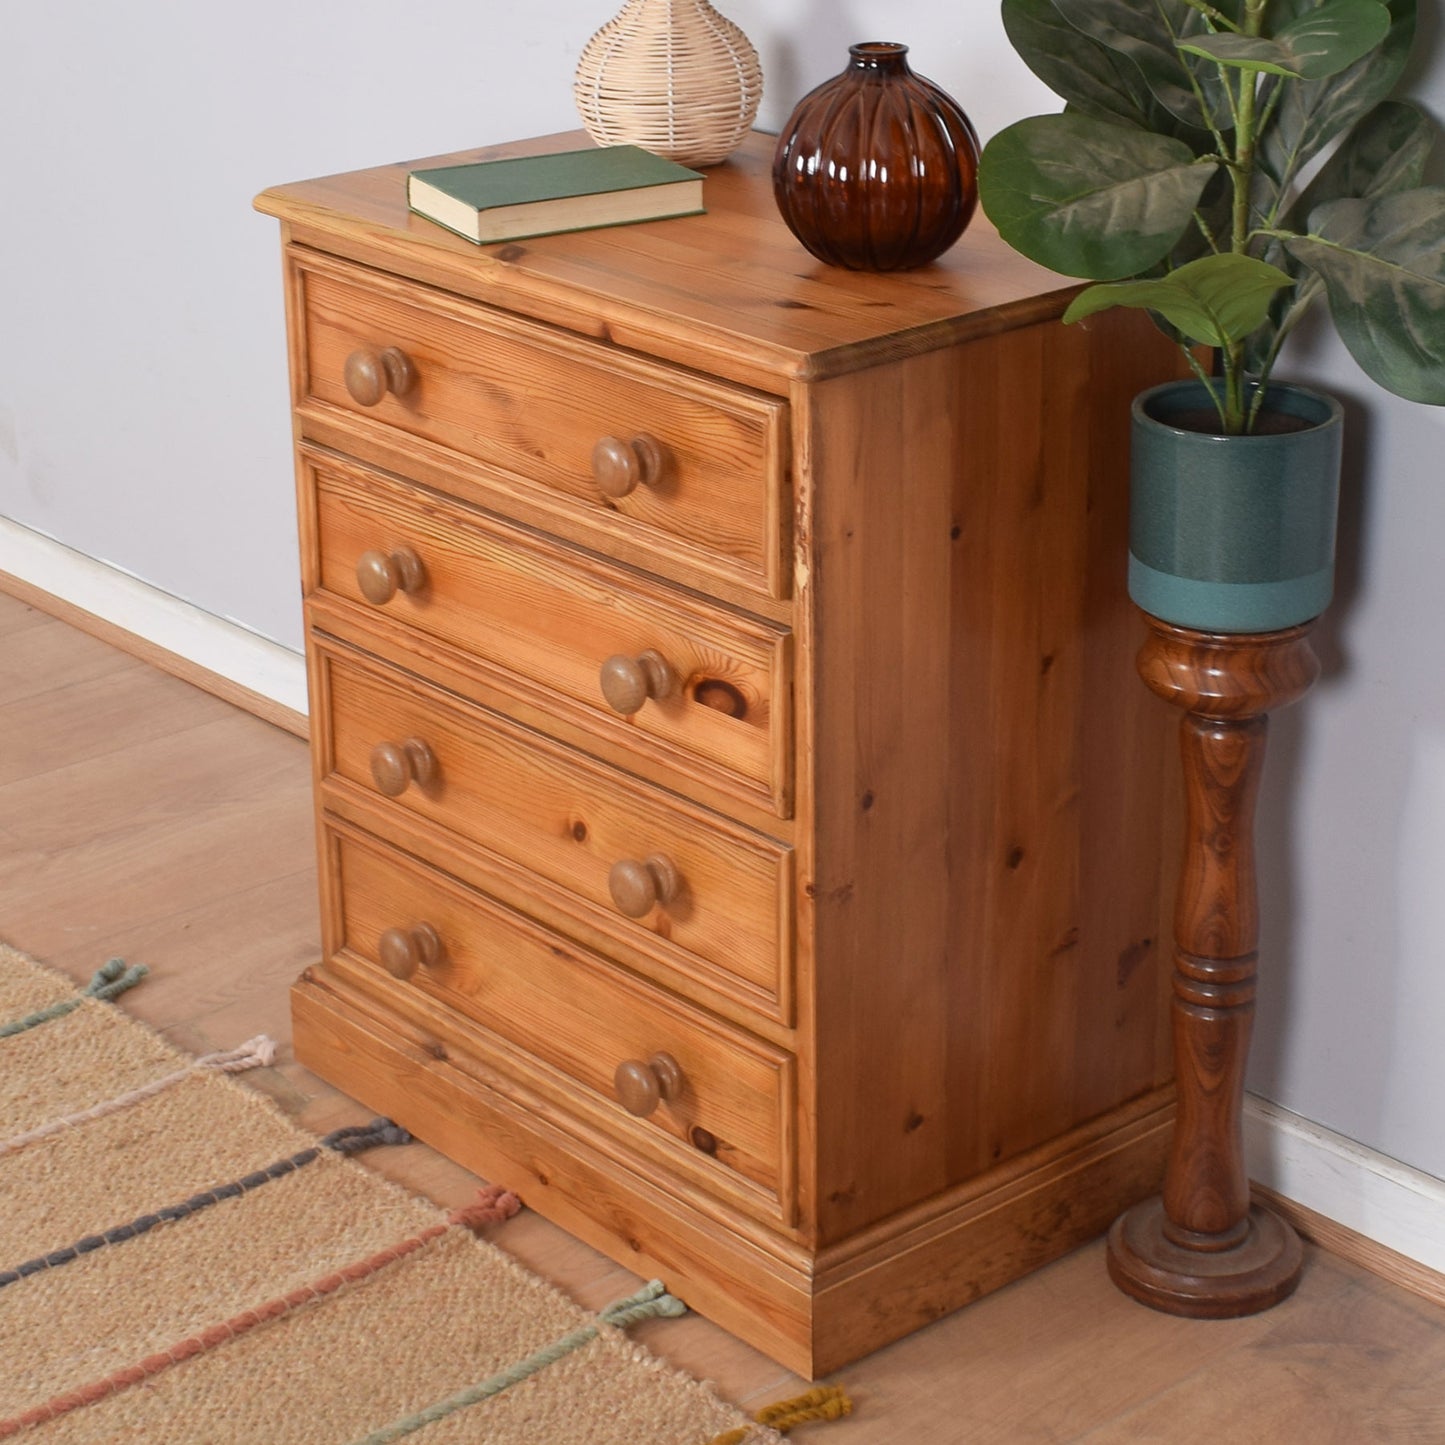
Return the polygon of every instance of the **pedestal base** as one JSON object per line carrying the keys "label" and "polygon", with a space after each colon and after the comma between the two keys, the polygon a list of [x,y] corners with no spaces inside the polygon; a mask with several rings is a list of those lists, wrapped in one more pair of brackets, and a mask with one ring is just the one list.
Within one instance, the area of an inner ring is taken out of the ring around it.
{"label": "pedestal base", "polygon": [[1215,1251],[1184,1248],[1165,1236],[1166,1217],[1161,1197],[1156,1196],[1130,1209],[1113,1224],[1108,1237],[1108,1269],[1117,1287],[1148,1306],[1173,1315],[1195,1318],[1234,1318],[1267,1310],[1291,1294],[1298,1283],[1303,1260],[1302,1244],[1292,1228],[1271,1210],[1252,1204],[1246,1217],[1247,1231],[1238,1245]]}

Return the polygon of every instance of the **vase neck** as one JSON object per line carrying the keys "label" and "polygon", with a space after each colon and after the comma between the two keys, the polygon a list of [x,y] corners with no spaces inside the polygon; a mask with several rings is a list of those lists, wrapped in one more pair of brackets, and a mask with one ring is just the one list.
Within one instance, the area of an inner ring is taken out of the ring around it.
{"label": "vase neck", "polygon": [[904,75],[910,73],[906,58],[908,45],[890,42],[866,42],[849,46],[850,68],[855,73],[884,77]]}

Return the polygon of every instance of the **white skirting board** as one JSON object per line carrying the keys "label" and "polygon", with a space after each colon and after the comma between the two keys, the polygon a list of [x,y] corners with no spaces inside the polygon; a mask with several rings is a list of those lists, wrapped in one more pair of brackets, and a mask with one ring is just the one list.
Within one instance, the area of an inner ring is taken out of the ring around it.
{"label": "white skirting board", "polygon": [[1244,1113],[1245,1166],[1251,1179],[1281,1195],[1440,1274],[1445,1274],[1445,1183],[1366,1147],[1259,1097],[1247,1096]]}
{"label": "white skirting board", "polygon": [[96,560],[0,516],[0,570],[148,642],[304,716],[308,709],[303,655],[179,599],[108,564]]}

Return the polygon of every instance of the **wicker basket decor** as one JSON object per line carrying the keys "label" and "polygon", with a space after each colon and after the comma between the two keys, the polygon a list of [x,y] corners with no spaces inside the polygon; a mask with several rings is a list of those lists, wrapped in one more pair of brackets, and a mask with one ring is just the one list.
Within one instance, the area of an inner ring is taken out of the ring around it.
{"label": "wicker basket decor", "polygon": [[740,142],[754,121],[762,94],[762,75],[755,49],[741,30],[704,0],[628,0],[619,13],[592,37],[581,54],[574,85],[575,100],[588,133],[600,145],[632,144],[682,164],[707,166],[723,161]]}

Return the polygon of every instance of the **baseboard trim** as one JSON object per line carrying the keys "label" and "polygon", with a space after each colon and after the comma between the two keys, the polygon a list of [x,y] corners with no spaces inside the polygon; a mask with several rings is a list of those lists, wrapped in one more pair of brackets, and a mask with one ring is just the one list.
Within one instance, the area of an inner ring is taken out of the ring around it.
{"label": "baseboard trim", "polygon": [[1432,1302],[1445,1305],[1445,1183],[1262,1099],[1251,1096],[1245,1101],[1244,1124],[1246,1167],[1260,1197],[1277,1208],[1305,1238]]}
{"label": "baseboard trim", "polygon": [[0,518],[0,590],[302,738],[308,735],[305,665],[302,655],[199,608],[8,519]]}

